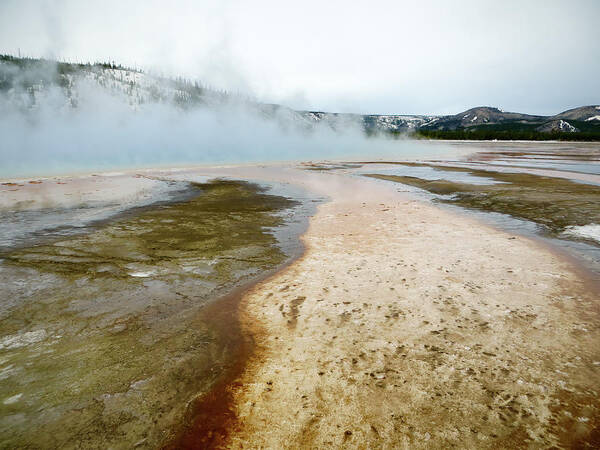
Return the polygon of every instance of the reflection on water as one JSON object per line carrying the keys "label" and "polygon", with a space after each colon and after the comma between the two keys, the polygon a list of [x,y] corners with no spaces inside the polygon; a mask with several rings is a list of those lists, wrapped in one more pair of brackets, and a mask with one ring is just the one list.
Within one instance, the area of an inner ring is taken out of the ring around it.
{"label": "reflection on water", "polygon": [[[519,219],[507,214],[461,207],[442,201],[450,200],[452,196],[436,195],[417,187],[404,184],[398,184],[400,191],[426,202],[435,202],[436,206],[463,214],[468,214],[485,223],[508,232],[541,240],[553,247],[559,249],[574,258],[593,274],[594,272],[596,278],[600,277],[600,245],[593,245],[590,241],[578,240],[576,236],[567,234],[556,235],[549,233],[547,228],[528,220]],[[385,180],[375,180],[382,183],[390,183]],[[380,170],[375,170],[370,173],[380,173]]]}
{"label": "reflection on water", "polygon": [[441,170],[431,166],[399,165],[382,165],[368,165],[357,170],[356,173],[375,173],[385,175],[410,176],[427,180],[446,180],[459,183],[465,183],[477,185],[481,185],[502,184],[502,182],[486,177],[477,176],[464,172],[450,172]]}
{"label": "reflection on water", "polygon": [[94,223],[98,224],[125,211],[131,211],[136,208],[168,202],[185,200],[193,191],[187,182],[170,182],[165,181],[146,191],[130,199],[118,201],[104,201],[100,200],[88,201],[73,207],[48,207],[36,209],[18,209],[10,208],[0,210],[0,251],[6,250],[10,248],[28,246],[50,237],[64,237],[83,232]]}
{"label": "reflection on water", "polygon": [[557,160],[553,158],[547,158],[539,157],[537,158],[529,158],[501,159],[493,160],[493,163],[487,163],[491,165],[512,166],[528,168],[547,169],[583,173],[600,175],[600,162],[593,161],[583,162],[565,159]]}
{"label": "reflection on water", "polygon": [[[409,162],[393,164],[366,164],[359,169],[353,171],[356,175],[367,174],[377,174],[416,178],[428,181],[445,181],[470,185],[491,185],[501,183],[491,173],[528,172],[526,168],[550,170],[549,175],[555,170],[574,172],[591,175],[582,182],[592,184],[600,184],[600,178],[595,183],[593,175],[600,175],[600,145],[595,144],[561,145],[527,144],[521,143],[513,145],[503,143],[496,146],[488,143],[480,152],[470,154],[465,160],[440,159],[428,162],[424,159],[422,165]],[[434,201],[441,207],[470,214],[491,225],[512,233],[534,237],[564,251],[577,259],[595,274],[600,274],[600,241],[597,240],[599,224],[591,223],[583,227],[568,227],[561,233],[553,233],[546,227],[529,220],[520,219],[508,214],[455,205],[448,203],[454,197],[445,195],[437,195],[415,186],[401,183],[401,190],[426,201]],[[446,166],[462,167],[459,171],[443,170]],[[469,168],[481,169],[475,175],[463,170]],[[580,197],[573,196],[573,202]],[[489,171],[490,177],[483,176]],[[517,193],[513,201],[517,203]],[[385,183],[390,181],[378,180]],[[458,146],[467,144],[453,144]]]}
{"label": "reflection on water", "polygon": [[556,170],[600,175],[600,143],[581,143],[561,144],[549,143],[545,144],[539,143],[515,143],[511,144],[486,145],[483,150],[470,155],[467,161],[477,163],[484,163],[495,166],[510,166],[528,168]]}

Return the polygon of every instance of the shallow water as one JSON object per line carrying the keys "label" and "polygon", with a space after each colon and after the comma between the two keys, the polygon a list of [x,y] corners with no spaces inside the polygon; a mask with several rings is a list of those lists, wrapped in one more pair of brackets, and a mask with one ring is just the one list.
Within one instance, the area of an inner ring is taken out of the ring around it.
{"label": "shallow water", "polygon": [[[401,183],[398,190],[412,195],[424,201],[435,202],[437,206],[473,216],[482,221],[505,231],[541,240],[547,244],[571,256],[587,269],[594,279],[600,280],[600,241],[584,236],[580,233],[573,232],[572,228],[568,227],[560,233],[553,232],[546,227],[532,221],[516,217],[508,214],[452,204],[454,199],[453,195],[445,195],[435,194],[419,187]],[[456,176],[456,174],[465,175],[464,172],[445,171],[441,169],[428,170],[420,171],[424,167],[409,165],[400,170],[396,169],[397,165],[389,165],[390,167],[373,163],[353,172],[358,176],[370,173],[386,175],[395,175],[421,178],[425,180],[443,180],[475,186],[480,185],[488,185],[494,183],[479,183],[476,176]],[[391,183],[387,180],[377,180],[383,183]],[[419,177],[422,172],[425,177]]]}
{"label": "shallow water", "polygon": [[[182,418],[191,399],[208,389],[228,367],[233,349],[224,336],[229,330],[212,328],[210,318],[202,315],[205,306],[216,296],[227,292],[241,280],[248,280],[275,267],[302,250],[297,238],[316,205],[309,194],[285,183],[263,183],[267,195],[287,197],[300,202],[295,205],[272,197],[274,205],[265,216],[223,197],[202,207],[212,214],[199,215],[191,226],[187,210],[171,211],[172,203],[151,202],[127,213],[117,204],[17,212],[7,221],[16,235],[5,237],[4,262],[0,261],[1,334],[0,340],[0,447],[32,446],[37,447],[155,447],[166,441]],[[534,223],[502,214],[467,210],[482,220],[513,233],[534,236],[566,250],[600,274],[600,249],[582,242],[551,237]],[[430,168],[392,166],[382,170],[411,171],[405,175],[450,178],[457,182],[479,185],[491,184],[492,178]],[[398,185],[398,189],[428,200],[445,199],[410,186]],[[189,232],[180,237],[177,229],[190,226]],[[177,248],[177,238],[182,238],[186,248]],[[445,205],[441,207],[466,211],[458,206]],[[348,165],[332,170],[355,170]],[[243,183],[232,183],[244,191]],[[261,194],[251,190],[242,195]],[[224,231],[214,234],[220,226]]]}
{"label": "shallow water", "polygon": [[494,166],[521,167],[526,168],[545,169],[596,175],[600,175],[600,144],[596,143],[549,143],[545,144],[541,143],[516,143],[510,144],[486,145],[484,151],[471,155],[467,160],[472,162],[488,164]]}
{"label": "shallow water", "polygon": [[[170,148],[170,152],[154,148],[154,141],[137,150],[135,161],[130,159],[133,153],[122,152],[118,146],[99,152],[93,159],[83,153],[75,155],[67,161],[50,152],[43,152],[34,159],[29,155],[11,155],[0,168],[0,179],[9,179],[15,177],[59,175],[66,173],[97,171],[127,171],[142,167],[153,167],[157,169],[176,166],[211,165],[233,165],[256,164],[275,162],[297,162],[312,159],[321,161],[325,159],[362,158],[374,159],[383,158],[401,158],[405,159],[428,158],[454,158],[466,155],[469,149],[452,146],[444,142],[432,142],[408,139],[392,139],[384,137],[365,137],[362,132],[338,133],[328,129],[326,133],[305,133],[271,128],[275,135],[261,134],[260,128],[250,127],[246,124],[246,128],[242,131],[250,134],[244,137],[236,131],[212,130],[210,134],[223,142],[210,144],[206,142],[206,136],[198,135],[199,139],[192,150],[182,155],[177,148]],[[36,148],[32,154],[40,153],[40,149]],[[187,141],[182,147],[191,145]],[[197,131],[195,123],[195,135]]]}
{"label": "shallow water", "polygon": [[409,176],[429,180],[446,180],[459,183],[465,183],[477,185],[482,185],[501,184],[502,182],[486,177],[476,176],[463,172],[450,172],[441,170],[431,166],[417,166],[395,165],[367,165],[355,171],[355,173],[375,173],[387,175]]}
{"label": "shallow water", "polygon": [[565,159],[558,161],[548,158],[539,157],[537,158],[519,158],[518,160],[514,159],[502,159],[494,160],[494,165],[516,166],[517,167],[533,168],[557,170],[600,175],[600,162],[582,162]]}
{"label": "shallow water", "polygon": [[314,206],[297,199],[276,195],[277,185],[264,189],[248,183],[222,180],[196,186],[196,194],[184,200],[154,204],[87,226],[65,237],[59,231],[47,230],[48,235],[34,244],[3,251],[0,266],[0,329],[0,447],[71,448],[79,447],[108,448],[154,448],[163,444],[177,430],[191,401],[210,388],[231,365],[238,349],[235,340],[235,309],[216,325],[213,317],[204,315],[206,306],[235,287],[277,267],[299,248],[292,246]]}
{"label": "shallow water", "polygon": [[178,182],[162,181],[150,189],[131,199],[115,201],[84,201],[72,207],[67,207],[59,205],[36,208],[7,208],[0,210],[0,252],[16,247],[30,246],[49,238],[65,237],[89,231],[89,227],[95,224],[99,224],[126,211],[132,212],[135,208],[139,208],[184,200],[194,193],[188,182]]}

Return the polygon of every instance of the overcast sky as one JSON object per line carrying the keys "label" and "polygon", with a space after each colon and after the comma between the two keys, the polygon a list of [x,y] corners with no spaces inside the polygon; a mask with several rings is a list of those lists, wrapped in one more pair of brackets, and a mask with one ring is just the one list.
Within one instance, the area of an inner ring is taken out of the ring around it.
{"label": "overcast sky", "polygon": [[268,0],[162,1],[0,0],[0,52],[52,57],[81,61],[110,60],[170,74],[197,78],[217,87],[250,93],[262,101],[283,103],[296,108],[349,112],[438,114],[459,112],[475,105],[489,105],[522,112],[553,114],[572,107],[600,103],[600,0],[522,0],[406,1]]}

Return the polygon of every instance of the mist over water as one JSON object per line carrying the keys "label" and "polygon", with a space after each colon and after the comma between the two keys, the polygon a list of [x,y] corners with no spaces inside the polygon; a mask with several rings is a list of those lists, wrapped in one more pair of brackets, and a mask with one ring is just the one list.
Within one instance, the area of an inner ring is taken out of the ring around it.
{"label": "mist over water", "polygon": [[329,125],[316,124],[308,129],[284,114],[287,110],[272,117],[261,115],[255,104],[234,100],[219,104],[184,108],[168,102],[146,102],[136,105],[128,95],[117,95],[94,81],[79,79],[67,90],[51,85],[35,92],[13,90],[0,94],[0,177],[11,177],[58,174],[80,171],[190,164],[229,164],[322,159],[395,157],[400,158],[432,157],[452,150],[442,145],[430,145],[408,140],[366,136],[358,124],[349,123],[339,124],[334,131]]}

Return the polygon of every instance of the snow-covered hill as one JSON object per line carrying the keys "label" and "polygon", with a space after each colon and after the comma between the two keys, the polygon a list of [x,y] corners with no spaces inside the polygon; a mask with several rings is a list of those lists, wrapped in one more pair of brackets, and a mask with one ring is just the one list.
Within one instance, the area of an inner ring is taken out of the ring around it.
{"label": "snow-covered hill", "polygon": [[565,111],[554,116],[553,119],[575,120],[580,121],[585,121],[600,120],[600,105],[590,105],[576,108]]}
{"label": "snow-covered hill", "polygon": [[432,115],[367,115],[313,111],[297,111],[281,105],[261,103],[213,89],[188,80],[160,77],[134,69],[108,64],[75,64],[44,60],[0,56],[0,111],[8,104],[26,110],[35,110],[41,104],[49,101],[61,108],[72,108],[80,106],[89,96],[102,95],[107,96],[126,104],[134,111],[142,109],[147,105],[163,104],[183,109],[200,108],[217,109],[221,107],[234,105],[242,107],[265,119],[274,120],[284,127],[296,127],[309,130],[318,126],[325,126],[334,130],[341,130],[349,127],[363,130],[369,134],[378,133],[408,133],[420,130],[444,130],[473,129],[490,125],[515,127],[530,126],[541,132],[563,131],[576,132],[580,130],[569,121],[586,121],[585,127],[600,125],[600,106],[593,105],[572,109],[553,116],[537,116],[505,111],[492,107],[476,107],[455,115],[438,116]]}
{"label": "snow-covered hill", "polygon": [[94,89],[103,94],[112,96],[128,104],[135,110],[149,103],[165,103],[188,107],[201,105],[214,106],[221,104],[229,98],[228,94],[204,87],[195,82],[179,79],[171,79],[144,73],[138,70],[107,64],[72,64],[43,60],[15,58],[5,56],[0,58],[0,92],[6,101],[13,102],[27,108],[34,109],[50,97],[62,93],[65,101],[65,106],[77,107],[84,92]]}

